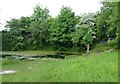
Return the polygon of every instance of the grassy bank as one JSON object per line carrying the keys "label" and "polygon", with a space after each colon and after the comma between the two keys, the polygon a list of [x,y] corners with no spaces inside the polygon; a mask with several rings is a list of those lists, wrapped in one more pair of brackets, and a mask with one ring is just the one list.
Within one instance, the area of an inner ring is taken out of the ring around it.
{"label": "grassy bank", "polygon": [[[15,60],[3,59],[3,70],[17,70],[17,72],[13,74],[7,74],[2,76],[2,81],[5,82],[117,82],[118,80],[118,52],[114,51],[112,52],[97,53],[93,53],[89,56],[77,55],[72,55],[72,58],[64,59],[65,60],[59,59],[39,59],[32,61],[27,61],[21,60],[23,61],[17,60]],[[36,52],[37,54],[37,51]]]}

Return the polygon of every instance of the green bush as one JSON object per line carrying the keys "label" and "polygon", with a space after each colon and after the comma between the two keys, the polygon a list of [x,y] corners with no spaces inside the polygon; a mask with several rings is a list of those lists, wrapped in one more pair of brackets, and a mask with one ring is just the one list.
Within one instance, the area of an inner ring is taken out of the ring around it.
{"label": "green bush", "polygon": [[109,46],[113,47],[111,48],[119,49],[120,47],[120,43],[118,39],[119,38],[115,38],[115,39],[108,42]]}
{"label": "green bush", "polygon": [[93,51],[102,52],[111,48],[109,45],[110,44],[105,43],[103,44],[96,44],[93,49]]}

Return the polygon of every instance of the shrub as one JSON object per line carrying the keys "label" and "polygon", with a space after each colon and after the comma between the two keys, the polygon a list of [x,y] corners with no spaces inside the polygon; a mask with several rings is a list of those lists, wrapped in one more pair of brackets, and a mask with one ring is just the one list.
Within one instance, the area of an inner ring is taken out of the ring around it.
{"label": "shrub", "polygon": [[93,51],[102,52],[111,48],[109,45],[110,44],[104,43],[105,44],[100,43],[102,44],[96,44],[93,49]]}
{"label": "shrub", "polygon": [[120,47],[120,43],[118,42],[118,38],[115,39],[108,42],[109,46],[113,47],[111,48],[119,49]]}

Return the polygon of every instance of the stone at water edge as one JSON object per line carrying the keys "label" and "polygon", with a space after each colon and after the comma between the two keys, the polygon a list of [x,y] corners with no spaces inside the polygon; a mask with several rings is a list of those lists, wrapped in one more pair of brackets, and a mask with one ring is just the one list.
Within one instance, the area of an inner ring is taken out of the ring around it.
{"label": "stone at water edge", "polygon": [[8,74],[15,73],[17,71],[15,70],[4,70],[6,71],[2,71],[1,70],[0,75],[4,74]]}

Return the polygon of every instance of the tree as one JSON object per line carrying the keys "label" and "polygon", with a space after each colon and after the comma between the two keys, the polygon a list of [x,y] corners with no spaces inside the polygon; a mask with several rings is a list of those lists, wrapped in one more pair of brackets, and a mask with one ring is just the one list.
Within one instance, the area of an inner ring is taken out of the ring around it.
{"label": "tree", "polygon": [[30,24],[29,17],[22,17],[18,19],[16,19],[14,18],[9,21],[7,21],[7,24],[6,27],[11,29],[9,29],[9,33],[11,36],[12,42],[11,40],[12,50],[23,50],[27,47],[24,45],[28,43],[25,43],[28,41],[26,40],[29,36],[28,28]]}
{"label": "tree", "polygon": [[113,46],[112,47],[116,46],[117,49],[119,45],[118,44],[119,38],[118,38],[119,36],[118,35],[119,31],[118,33],[120,24],[120,18],[119,13],[120,15],[120,8],[119,10],[120,6],[120,2],[102,2],[103,6],[101,9],[101,10],[97,16],[97,23],[96,21],[97,28],[98,32],[97,30],[98,34],[97,37],[99,37],[98,41],[99,39],[99,41],[104,40],[108,41],[109,44]]}
{"label": "tree", "polygon": [[12,50],[12,44],[11,46],[12,40],[10,33],[6,30],[2,30],[0,33],[1,41],[0,41],[2,45],[1,44],[2,51],[7,51]]}
{"label": "tree", "polygon": [[110,15],[108,20],[107,21],[108,25],[109,23],[109,28],[107,32],[107,34],[108,38],[112,38],[112,40],[107,43],[111,43],[109,44],[113,46],[111,47],[119,48],[120,46],[119,47],[119,42],[117,41],[120,41],[118,34],[119,36],[120,19],[120,15],[119,17],[120,11],[119,7],[120,9],[120,2],[115,2],[109,3],[111,2],[105,4],[109,4],[107,5],[111,10],[111,15]]}
{"label": "tree", "polygon": [[35,49],[39,49],[44,46],[45,46],[46,42],[47,42],[47,38],[49,26],[49,19],[50,15],[49,14],[49,10],[47,8],[43,8],[39,5],[36,5],[34,8],[34,12],[32,16],[31,17],[30,16],[31,20],[29,31],[30,31],[32,35],[30,36],[32,36],[31,43],[34,47],[32,48]]}
{"label": "tree", "polygon": [[80,22],[79,23],[76,27],[75,33],[74,31],[71,35],[72,35],[72,42],[75,44],[81,44],[82,46],[82,44],[86,46],[87,50],[87,53],[89,53],[90,45],[90,43],[91,45],[94,39],[95,37],[96,39],[95,34],[96,34],[94,30],[95,17],[94,14],[87,14],[89,15],[84,15],[80,18]]}
{"label": "tree", "polygon": [[[6,27],[11,29],[9,31],[9,32],[11,36],[11,38],[14,40],[10,43],[13,45],[12,49],[15,50],[24,50],[29,48],[29,49],[33,48],[34,49],[40,49],[40,47],[45,46],[47,41],[48,36],[49,20],[50,15],[49,14],[48,15],[49,11],[47,8],[43,8],[39,5],[36,5],[34,8],[34,12],[32,16],[28,17],[23,17],[23,16],[18,19],[16,19],[14,18],[9,21],[7,21],[7,23]],[[32,45],[31,46],[31,47],[28,46]]]}
{"label": "tree", "polygon": [[111,9],[107,6],[109,5],[105,3],[107,2],[102,2],[103,6],[104,7],[102,7],[100,12],[98,12],[97,16],[96,20],[97,18],[96,22],[97,30],[97,38],[98,36],[97,40],[99,41],[104,40],[108,40],[107,37],[107,33],[105,33],[109,30],[108,29],[109,26],[107,22],[109,15],[110,17],[111,11]]}
{"label": "tree", "polygon": [[50,40],[53,45],[58,45],[56,46],[60,49],[58,50],[62,50],[65,46],[66,47],[70,46],[72,42],[71,43],[71,38],[70,34],[75,31],[74,30],[76,24],[78,20],[78,18],[76,17],[74,12],[71,11],[73,10],[69,7],[64,7],[64,5],[61,9],[60,14],[59,13],[58,17],[54,18],[50,28],[49,30],[50,34]]}
{"label": "tree", "polygon": [[[54,17],[54,18],[49,15],[49,10],[46,8],[44,8],[40,5],[39,4],[34,7],[34,11],[32,15],[29,17],[23,17],[23,16],[18,19],[16,19],[14,18],[9,21],[7,21],[7,23],[6,27],[10,29],[6,31],[7,30],[2,31],[4,40],[2,40],[4,48],[3,46],[4,51],[5,50],[18,50],[37,49],[41,49],[46,48],[49,46],[54,46],[56,49],[61,50],[65,50],[68,48],[73,48],[73,47],[78,49],[81,51],[86,50],[88,54],[90,49],[94,42],[106,41],[106,43],[111,44],[109,45],[116,48],[120,47],[120,44],[119,46],[118,42],[120,43],[119,33],[120,19],[120,15],[119,17],[120,11],[120,3],[118,2],[113,3],[109,2],[102,2],[103,6],[100,11],[95,14],[91,13],[78,16],[75,15],[75,14],[70,7],[64,7],[64,6],[61,8],[60,13],[57,17]],[[9,47],[8,49],[6,46],[7,44]],[[5,43],[7,41],[10,43]]]}

